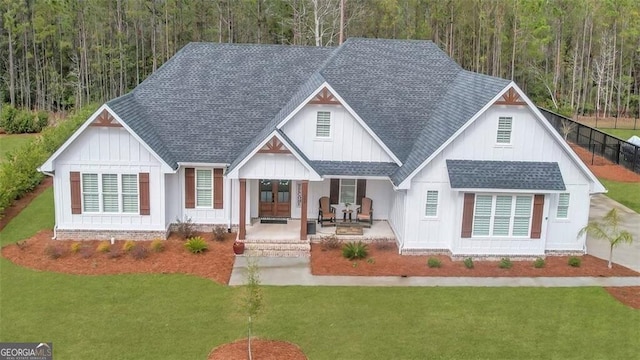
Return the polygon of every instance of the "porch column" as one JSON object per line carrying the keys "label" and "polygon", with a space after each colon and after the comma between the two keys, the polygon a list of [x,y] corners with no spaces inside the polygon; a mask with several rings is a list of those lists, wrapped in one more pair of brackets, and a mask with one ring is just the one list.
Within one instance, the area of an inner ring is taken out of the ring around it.
{"label": "porch column", "polygon": [[307,240],[307,207],[308,185],[308,180],[302,180],[302,186],[301,213],[301,219],[300,240]]}
{"label": "porch column", "polygon": [[240,184],[239,195],[240,200],[239,209],[239,233],[238,240],[245,240],[246,234],[246,179],[239,179]]}

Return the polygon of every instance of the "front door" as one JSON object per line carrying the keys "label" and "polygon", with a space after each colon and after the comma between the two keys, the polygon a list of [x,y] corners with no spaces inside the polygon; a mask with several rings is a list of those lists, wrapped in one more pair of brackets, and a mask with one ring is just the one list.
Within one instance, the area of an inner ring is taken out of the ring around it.
{"label": "front door", "polygon": [[290,217],[290,206],[291,200],[290,196],[291,182],[290,180],[264,180],[260,180],[259,203],[259,217]]}

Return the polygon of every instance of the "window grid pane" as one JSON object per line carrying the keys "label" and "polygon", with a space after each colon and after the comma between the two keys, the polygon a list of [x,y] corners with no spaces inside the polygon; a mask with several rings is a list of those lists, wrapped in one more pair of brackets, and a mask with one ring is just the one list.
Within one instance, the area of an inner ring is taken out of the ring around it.
{"label": "window grid pane", "polygon": [[356,185],[356,179],[342,179],[340,182],[340,196],[339,203],[349,203],[351,204],[355,203]]}
{"label": "window grid pane", "polygon": [[516,199],[514,221],[514,225],[512,235],[515,236],[529,236],[529,228],[532,210],[532,196],[517,196]]}
{"label": "window grid pane", "polygon": [[502,143],[507,144],[511,143],[512,117],[500,117],[499,119],[497,135],[497,143]]}
{"label": "window grid pane", "polygon": [[568,218],[569,202],[570,197],[569,193],[563,193],[559,195],[559,200],[557,210],[557,218],[564,219]]}
{"label": "window grid pane", "polygon": [[476,197],[473,226],[473,236],[488,236],[490,233],[490,227],[493,198],[492,196],[484,195],[477,195]]}
{"label": "window grid pane", "polygon": [[213,202],[212,189],[212,170],[196,170],[196,207],[212,207]]}
{"label": "window grid pane", "polygon": [[122,174],[122,192],[123,212],[128,213],[138,213],[138,182],[137,175],[133,174]]}
{"label": "window grid pane", "polygon": [[425,212],[425,216],[433,217],[437,216],[438,195],[438,191],[427,191],[426,205]]}
{"label": "window grid pane", "polygon": [[118,191],[118,174],[102,174],[102,187],[103,209],[104,212],[119,212]]}
{"label": "window grid pane", "polygon": [[511,223],[512,201],[512,196],[496,196],[495,214],[493,231],[493,235],[500,236],[508,236],[510,228]]}
{"label": "window grid pane", "polygon": [[322,111],[317,112],[316,137],[330,137],[330,112]]}
{"label": "window grid pane", "polygon": [[99,208],[98,175],[96,174],[82,174],[83,205],[83,212],[98,212]]}

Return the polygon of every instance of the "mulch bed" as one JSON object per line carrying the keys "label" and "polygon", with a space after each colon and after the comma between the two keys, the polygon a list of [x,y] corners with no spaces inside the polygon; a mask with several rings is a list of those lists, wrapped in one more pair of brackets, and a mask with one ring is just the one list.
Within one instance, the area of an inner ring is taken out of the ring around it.
{"label": "mulch bed", "polygon": [[[135,273],[179,273],[195,275],[210,279],[222,284],[228,284],[233,266],[235,256],[233,252],[233,243],[236,237],[236,233],[226,234],[224,241],[212,241],[212,233],[197,234],[207,241],[210,249],[200,254],[192,254],[184,248],[185,241],[174,234],[164,242],[165,248],[164,252],[150,252],[148,258],[138,260],[126,253],[112,259],[109,254],[95,251],[101,241],[72,241],[50,240],[53,235],[52,231],[42,231],[31,238],[26,240],[22,248],[15,243],[2,248],[2,256],[19,265],[38,270],[74,274],[93,275]],[[74,254],[70,251],[72,243],[79,243],[93,250],[90,256],[85,258],[82,251]],[[44,252],[47,246],[59,247],[64,254],[59,258],[53,260]],[[116,241],[111,248],[120,251],[125,241]],[[150,241],[136,242],[148,247]]]}
{"label": "mulch bed", "polygon": [[[252,338],[252,354],[254,359],[265,360],[279,360],[283,359],[292,360],[306,360],[307,358],[300,348],[294,344],[282,341],[255,339]],[[244,360],[248,359],[247,346],[247,340],[243,339],[232,343],[222,345],[214,349],[209,355],[208,360]]]}
{"label": "mulch bed", "polygon": [[629,287],[605,287],[606,291],[608,292],[615,298],[622,303],[626,305],[636,309],[640,309],[640,286],[633,286]]}
{"label": "mulch bed", "polygon": [[590,151],[579,146],[570,143],[571,148],[573,149],[580,158],[597,177],[609,180],[623,182],[640,182],[640,174],[635,173],[632,171],[614,163],[598,155],[593,155]]}

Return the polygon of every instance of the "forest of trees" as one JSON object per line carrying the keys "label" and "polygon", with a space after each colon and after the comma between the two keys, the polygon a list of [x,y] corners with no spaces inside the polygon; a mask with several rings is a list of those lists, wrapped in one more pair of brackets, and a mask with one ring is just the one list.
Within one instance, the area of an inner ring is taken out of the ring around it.
{"label": "forest of trees", "polygon": [[[341,0],[0,0],[0,93],[1,101],[18,107],[54,111],[82,106],[90,102],[102,102],[130,91],[187,43],[193,41],[338,46],[339,38]],[[537,104],[565,114],[593,114],[637,117],[640,111],[640,1],[634,0],[344,0],[344,37],[366,37],[432,40],[466,69],[514,80]]]}

